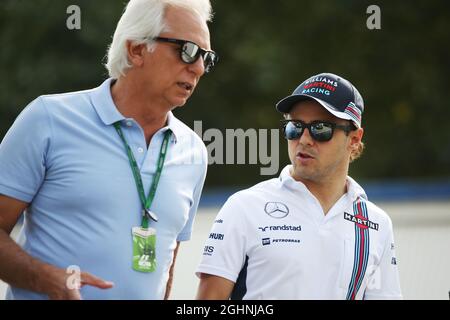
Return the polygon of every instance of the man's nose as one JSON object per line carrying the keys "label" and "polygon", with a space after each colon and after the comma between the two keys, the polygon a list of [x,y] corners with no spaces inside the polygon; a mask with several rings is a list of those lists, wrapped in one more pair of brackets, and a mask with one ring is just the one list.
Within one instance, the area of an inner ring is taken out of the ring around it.
{"label": "man's nose", "polygon": [[193,72],[200,77],[201,76],[205,73],[204,61],[202,56],[200,54],[200,56],[194,63],[190,64],[189,65],[188,67],[191,72]]}
{"label": "man's nose", "polygon": [[303,145],[310,145],[314,144],[314,139],[311,137],[310,132],[308,128],[304,128],[303,132],[299,140],[299,143]]}

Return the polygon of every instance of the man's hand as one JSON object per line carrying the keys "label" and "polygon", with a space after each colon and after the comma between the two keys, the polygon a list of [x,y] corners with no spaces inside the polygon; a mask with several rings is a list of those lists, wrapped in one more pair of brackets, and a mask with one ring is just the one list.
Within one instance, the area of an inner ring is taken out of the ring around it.
{"label": "man's hand", "polygon": [[112,287],[113,283],[103,280],[85,272],[82,272],[78,269],[73,275],[68,269],[67,271],[45,263],[31,256],[20,247],[9,235],[21,214],[27,208],[28,204],[13,198],[2,195],[0,195],[0,279],[15,287],[46,294],[52,299],[81,299],[79,288],[85,285],[90,285],[102,289],[108,289]]}
{"label": "man's hand", "polygon": [[112,288],[114,284],[112,282],[106,281],[86,272],[77,272],[71,273],[65,270],[50,266],[46,268],[44,277],[47,279],[41,278],[40,282],[45,283],[43,286],[43,292],[48,294],[48,297],[53,300],[81,300],[80,288],[86,285],[94,286],[100,289],[107,289]]}

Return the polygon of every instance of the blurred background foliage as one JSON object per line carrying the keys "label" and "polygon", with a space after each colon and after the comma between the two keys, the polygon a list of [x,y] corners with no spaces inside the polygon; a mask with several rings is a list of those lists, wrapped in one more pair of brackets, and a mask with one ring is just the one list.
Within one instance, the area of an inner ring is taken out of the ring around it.
{"label": "blurred background foliage", "polygon": [[[365,155],[351,166],[351,176],[365,181],[380,180],[448,181],[450,176],[450,105],[448,72],[450,68],[450,5],[445,1],[430,0],[406,1],[381,1],[339,0],[307,1],[293,0],[273,1],[263,0],[227,1],[211,0],[216,15],[210,27],[212,46],[220,55],[220,61],[213,73],[205,75],[193,96],[184,107],[176,109],[175,114],[193,129],[194,120],[203,120],[203,132],[209,128],[218,128],[225,132],[225,128],[277,128],[280,116],[273,107],[276,102],[293,91],[298,84],[309,76],[322,72],[334,72],[350,80],[364,96],[366,108],[363,118],[366,148]],[[0,0],[0,140],[22,109],[36,97],[43,94],[82,90],[98,86],[108,76],[103,65],[106,50],[126,1],[98,0]],[[210,165],[206,186],[248,186],[270,177],[260,175],[260,165]],[[376,3],[381,9],[381,30],[370,30],[366,27],[367,7]],[[67,6],[77,4],[81,9],[81,30],[66,29]],[[280,170],[288,161],[285,142],[280,136]]]}

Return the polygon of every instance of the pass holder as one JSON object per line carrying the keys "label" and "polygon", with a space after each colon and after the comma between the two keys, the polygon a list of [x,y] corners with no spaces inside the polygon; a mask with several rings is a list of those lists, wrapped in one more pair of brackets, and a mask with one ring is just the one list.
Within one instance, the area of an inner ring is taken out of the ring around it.
{"label": "pass holder", "polygon": [[156,268],[156,229],[152,228],[144,228],[139,226],[132,228],[133,248],[133,257],[132,266],[133,270],[146,273],[154,272]]}

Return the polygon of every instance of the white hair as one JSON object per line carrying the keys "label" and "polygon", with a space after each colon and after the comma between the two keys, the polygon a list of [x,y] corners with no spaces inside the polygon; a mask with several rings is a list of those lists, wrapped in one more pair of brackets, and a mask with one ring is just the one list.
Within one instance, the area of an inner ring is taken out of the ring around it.
{"label": "white hair", "polygon": [[168,29],[167,25],[165,24],[164,17],[167,7],[179,7],[199,14],[202,20],[206,22],[211,21],[212,15],[210,0],[130,0],[126,7],[124,12],[117,25],[112,42],[108,49],[107,56],[107,62],[105,65],[111,78],[116,79],[125,75],[126,70],[132,67],[128,59],[126,43],[130,41],[134,44],[141,44],[146,43],[149,51],[153,50],[153,43],[152,39]]}

